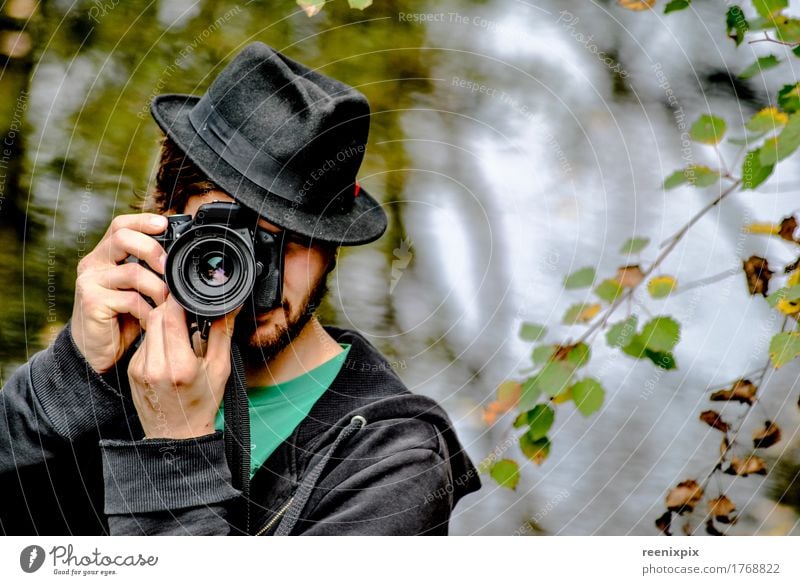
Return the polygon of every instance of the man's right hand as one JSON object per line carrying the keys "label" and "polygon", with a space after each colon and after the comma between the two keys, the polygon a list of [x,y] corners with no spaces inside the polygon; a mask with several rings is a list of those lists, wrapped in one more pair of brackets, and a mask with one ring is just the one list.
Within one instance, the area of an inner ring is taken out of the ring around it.
{"label": "man's right hand", "polygon": [[143,296],[149,297],[158,305],[164,302],[168,294],[167,285],[161,278],[138,263],[121,263],[130,255],[137,257],[159,273],[163,275],[166,258],[164,247],[150,236],[163,233],[167,225],[167,218],[158,214],[145,213],[122,215],[114,218],[102,239],[78,264],[71,329],[75,343],[89,364],[99,373],[107,372],[125,353],[142,329],[140,322],[146,320],[152,308]]}

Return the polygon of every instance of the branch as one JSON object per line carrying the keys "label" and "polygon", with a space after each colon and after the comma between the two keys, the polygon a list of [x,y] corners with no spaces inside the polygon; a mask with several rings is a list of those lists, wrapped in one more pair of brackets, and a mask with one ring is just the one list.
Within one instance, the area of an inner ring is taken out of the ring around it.
{"label": "branch", "polygon": [[768,32],[764,32],[765,37],[762,39],[757,39],[748,41],[748,44],[752,44],[762,42],[770,42],[794,48],[795,47],[800,46],[800,43],[794,43],[782,41],[773,38],[769,36]]}

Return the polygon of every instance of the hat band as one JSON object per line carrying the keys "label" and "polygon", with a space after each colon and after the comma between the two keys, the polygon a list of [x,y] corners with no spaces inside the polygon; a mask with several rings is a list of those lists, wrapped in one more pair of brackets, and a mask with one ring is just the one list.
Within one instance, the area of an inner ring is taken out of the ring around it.
{"label": "hat band", "polygon": [[302,188],[305,181],[287,166],[253,145],[250,140],[230,125],[218,112],[209,98],[205,94],[189,112],[190,123],[201,138],[217,155],[247,179],[272,194],[297,205],[305,205],[307,201]]}

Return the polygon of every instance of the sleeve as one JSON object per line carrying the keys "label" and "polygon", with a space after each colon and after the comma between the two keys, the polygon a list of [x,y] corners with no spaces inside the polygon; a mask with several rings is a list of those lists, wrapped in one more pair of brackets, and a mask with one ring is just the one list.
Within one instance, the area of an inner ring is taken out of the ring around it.
{"label": "sleeve", "polygon": [[453,478],[444,443],[435,426],[417,419],[394,419],[374,422],[362,429],[317,486],[292,533],[307,535],[446,535],[453,503]]}
{"label": "sleeve", "polygon": [[231,476],[225,457],[223,434],[220,430],[212,434],[190,439],[146,439],[138,441],[104,440],[100,442],[103,458],[103,473],[105,488],[104,512],[108,515],[109,530],[112,535],[215,535],[229,534],[230,528],[227,520],[232,504],[241,492],[232,487]]}
{"label": "sleeve", "polygon": [[[0,523],[5,533],[17,533],[17,508],[46,487],[54,492],[66,486],[41,486],[43,477],[51,482],[58,480],[59,463],[70,457],[75,458],[73,447],[79,442],[103,432],[119,432],[125,425],[126,413],[135,412],[132,402],[111,385],[118,369],[112,369],[105,377],[98,374],[85,360],[74,343],[69,322],[49,347],[35,354],[28,362],[17,369],[4,385],[0,393],[0,481],[3,487],[3,501],[0,505]],[[34,507],[26,513],[27,521],[36,525],[36,516],[45,506]],[[31,530],[20,525],[19,530]]]}

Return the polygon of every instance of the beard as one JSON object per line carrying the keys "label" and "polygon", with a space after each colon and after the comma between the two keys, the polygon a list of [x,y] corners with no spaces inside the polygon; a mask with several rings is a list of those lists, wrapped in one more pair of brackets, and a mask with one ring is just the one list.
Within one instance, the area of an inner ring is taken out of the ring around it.
{"label": "beard", "polygon": [[[249,366],[269,363],[297,337],[307,325],[316,309],[328,291],[326,271],[302,302],[295,306],[285,298],[280,306],[266,313],[256,314],[252,306],[246,307],[236,318],[232,339],[239,347],[243,361]],[[283,313],[283,323],[276,323],[272,320],[259,324],[258,317],[272,313],[278,318],[281,312]]]}

